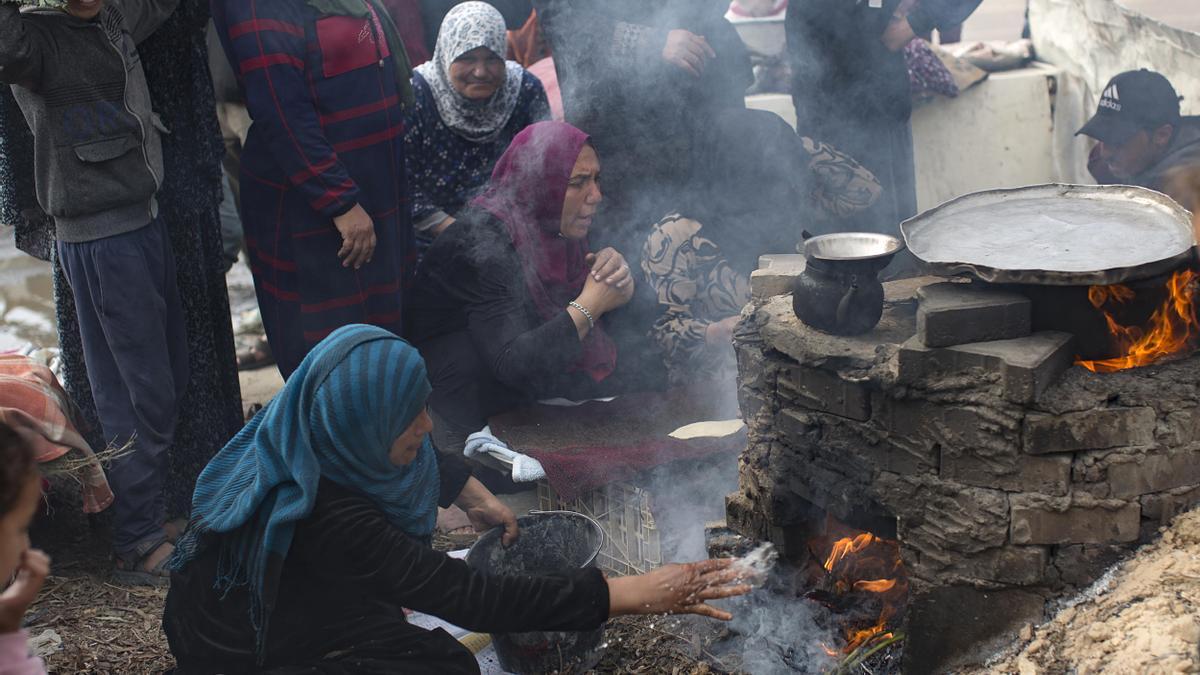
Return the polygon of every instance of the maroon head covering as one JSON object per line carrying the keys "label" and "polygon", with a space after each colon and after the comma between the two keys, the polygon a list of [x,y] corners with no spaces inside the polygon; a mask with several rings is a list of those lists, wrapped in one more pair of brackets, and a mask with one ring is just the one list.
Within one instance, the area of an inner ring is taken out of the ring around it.
{"label": "maroon head covering", "polygon": [[[560,236],[563,206],[572,170],[589,137],[577,128],[562,122],[547,121],[531,125],[518,134],[496,164],[489,187],[471,203],[486,210],[504,223],[522,263],[526,286],[542,319],[548,320],[565,310],[569,302],[579,295],[591,270],[585,259],[589,250],[586,241],[575,241]],[[596,381],[604,380],[616,367],[616,347],[598,322],[583,342],[583,355],[573,369],[585,371]]]}

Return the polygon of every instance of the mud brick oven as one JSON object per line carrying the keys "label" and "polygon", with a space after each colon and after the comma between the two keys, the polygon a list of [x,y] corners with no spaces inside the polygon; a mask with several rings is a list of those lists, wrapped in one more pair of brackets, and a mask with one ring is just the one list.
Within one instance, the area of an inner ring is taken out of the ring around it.
{"label": "mud brick oven", "polygon": [[[1095,581],[1109,565],[1155,533],[1174,513],[1200,499],[1200,357],[1191,356],[1148,367],[1098,374],[1075,365],[1075,337],[1063,332],[1031,332],[1029,300],[998,291],[965,295],[958,286],[930,286],[943,279],[926,278],[889,283],[884,318],[870,334],[854,337],[829,336],[804,326],[793,313],[789,296],[760,297],[747,309],[736,335],[742,411],[750,427],[750,442],[740,461],[740,489],[727,499],[729,525],[746,536],[773,541],[791,561],[823,553],[807,550],[830,516],[852,527],[897,540],[909,580],[905,656],[906,672],[928,672],[960,663],[979,662],[1023,624],[1041,620],[1054,601]],[[765,278],[759,285],[786,288],[778,279]]]}

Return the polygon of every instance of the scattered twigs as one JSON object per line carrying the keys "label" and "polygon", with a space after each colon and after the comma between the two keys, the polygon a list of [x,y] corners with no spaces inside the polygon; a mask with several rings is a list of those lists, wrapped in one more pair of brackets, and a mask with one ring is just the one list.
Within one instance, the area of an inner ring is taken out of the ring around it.
{"label": "scattered twigs", "polygon": [[114,461],[130,455],[135,451],[133,440],[121,446],[110,446],[100,452],[85,456],[80,450],[73,451],[58,459],[41,464],[39,468],[45,477],[50,478],[61,476],[68,476],[77,481],[81,481],[80,474],[92,467],[103,467],[108,466]]}
{"label": "scattered twigs", "polygon": [[869,641],[861,645],[845,657],[832,672],[832,675],[848,675],[876,654],[884,649],[905,639],[905,635],[901,633],[895,633],[886,638],[875,642]]}

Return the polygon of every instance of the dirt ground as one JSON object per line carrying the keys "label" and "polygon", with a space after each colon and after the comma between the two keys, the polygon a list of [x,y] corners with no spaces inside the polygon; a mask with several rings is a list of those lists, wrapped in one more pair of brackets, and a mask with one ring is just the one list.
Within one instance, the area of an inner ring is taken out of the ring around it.
{"label": "dirt ground", "polygon": [[[37,600],[26,617],[26,629],[36,646],[41,636],[50,642],[40,650],[51,673],[160,673],[174,666],[160,627],[162,608],[167,590],[120,586],[111,579],[113,561],[108,543],[110,538],[107,517],[82,514],[72,485],[55,485],[49,497],[50,513],[37,521],[31,533],[33,545],[46,551],[52,558],[52,573]],[[53,635],[62,641],[56,649]]]}
{"label": "dirt ground", "polygon": [[1148,545],[1059,612],[1050,622],[1035,629],[1028,627],[1022,631],[1022,638],[1011,650],[981,672],[1026,675],[1125,673],[1200,673],[1200,509],[1179,515],[1156,542]]}
{"label": "dirt ground", "polygon": [[[51,496],[52,513],[39,519],[31,534],[35,546],[44,549],[52,558],[52,574],[26,618],[26,628],[52,673],[96,673],[130,675],[161,673],[175,666],[160,626],[166,590],[122,586],[111,579],[113,562],[108,545],[109,531],[104,517],[89,517],[82,514],[70,486],[56,486]],[[595,673],[669,673],[675,675],[712,673],[713,669],[693,657],[693,641],[680,621],[658,617],[619,618],[610,623],[607,635],[608,648]],[[437,538],[434,545],[442,551],[462,545],[462,539]]]}

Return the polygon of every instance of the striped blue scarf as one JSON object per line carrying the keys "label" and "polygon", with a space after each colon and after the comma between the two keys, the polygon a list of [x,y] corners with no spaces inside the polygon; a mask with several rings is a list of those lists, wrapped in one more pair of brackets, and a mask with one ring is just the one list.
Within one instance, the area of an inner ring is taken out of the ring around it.
{"label": "striped blue scarf", "polygon": [[390,447],[424,408],[430,389],[425,365],[415,347],[377,326],[352,325],[339,329],[314,348],[288,380],[283,390],[214,457],[199,477],[194,494],[191,526],[179,543],[170,568],[181,570],[202,552],[207,533],[223,534],[215,590],[220,594],[245,584],[251,595],[251,619],[257,634],[257,652],[263,658],[267,624],[274,602],[279,573],[292,541],[296,523],[311,514],[321,476],[369,497],[398,529],[417,537],[429,537],[435,527],[439,481],[435,451],[427,438],[413,463],[399,468],[389,461]]}

